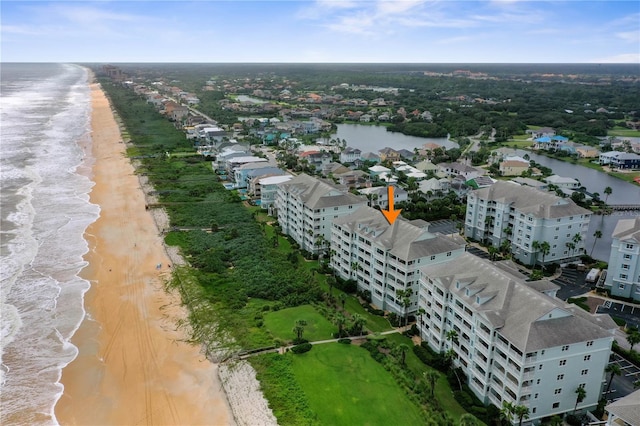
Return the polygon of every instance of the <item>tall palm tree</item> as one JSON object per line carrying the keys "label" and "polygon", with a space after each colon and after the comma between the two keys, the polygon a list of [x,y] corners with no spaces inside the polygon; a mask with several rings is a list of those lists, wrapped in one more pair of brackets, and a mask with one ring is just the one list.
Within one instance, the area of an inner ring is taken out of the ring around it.
{"label": "tall palm tree", "polygon": [[577,233],[573,236],[572,241],[575,245],[577,249],[579,245],[579,244],[582,240],[582,235],[579,233]]}
{"label": "tall palm tree", "polygon": [[627,341],[630,345],[630,351],[633,351],[633,347],[637,344],[640,343],[640,332],[636,330],[634,330],[627,334],[627,338],[626,336]]}
{"label": "tall palm tree", "polygon": [[503,401],[502,403],[502,407],[500,411],[500,418],[505,420],[508,424],[512,424],[513,423],[514,415],[514,411],[515,407],[514,404],[508,401]]}
{"label": "tall palm tree", "polygon": [[343,337],[343,333],[345,322],[346,324],[346,319],[344,315],[342,313],[339,313],[335,316],[334,321],[338,328],[338,336],[339,338]]}
{"label": "tall palm tree", "polygon": [[602,236],[602,231],[600,230],[596,230],[593,235],[595,238],[594,237],[594,242],[592,248],[590,252],[590,255],[591,257],[594,250],[598,239],[600,239]]}
{"label": "tall palm tree", "polygon": [[410,346],[405,343],[400,343],[402,344],[398,345],[398,350],[400,351],[401,361],[401,365],[404,366],[405,364],[406,358],[406,354],[409,350],[410,348],[408,347]]}
{"label": "tall palm tree", "polygon": [[534,256],[534,269],[537,262],[537,254],[540,250],[540,246],[541,242],[536,240],[535,239],[532,243],[532,248]]}
{"label": "tall palm tree", "polygon": [[427,371],[424,374],[425,380],[428,382],[431,396],[433,399],[435,390],[435,385],[440,376],[438,372],[432,369]]}
{"label": "tall palm tree", "polygon": [[550,245],[547,241],[543,241],[540,245],[540,251],[542,255],[542,259],[541,270],[542,268],[545,260],[545,256],[549,254],[550,250]]}
{"label": "tall palm tree", "polygon": [[586,391],[583,386],[579,386],[575,391],[577,395],[573,413],[575,414],[575,413],[577,409],[577,405],[583,401],[586,397],[587,392]]}
{"label": "tall palm tree", "polygon": [[612,188],[608,186],[604,189],[603,193],[605,194],[605,203],[606,205],[609,195],[613,194],[612,193]]}
{"label": "tall palm tree", "polygon": [[352,330],[354,334],[358,335],[362,334],[362,331],[366,323],[366,319],[361,315],[356,313],[352,315]]}
{"label": "tall palm tree", "polygon": [[621,367],[617,364],[609,364],[605,369],[605,373],[610,373],[610,376],[608,384],[605,393],[605,395],[609,393],[610,389],[614,376],[618,376],[622,374]]}
{"label": "tall palm tree", "polygon": [[521,426],[523,421],[529,418],[529,414],[530,414],[529,408],[523,405],[517,405],[513,408],[513,412],[516,418],[518,418],[519,422],[519,426]]}

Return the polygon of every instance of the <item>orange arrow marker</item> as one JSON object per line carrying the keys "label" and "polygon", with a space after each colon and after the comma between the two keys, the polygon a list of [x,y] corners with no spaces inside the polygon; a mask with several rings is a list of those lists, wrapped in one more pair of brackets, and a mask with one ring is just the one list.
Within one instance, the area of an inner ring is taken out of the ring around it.
{"label": "orange arrow marker", "polygon": [[397,210],[394,209],[394,186],[387,186],[388,191],[389,209],[387,210],[382,210],[382,212],[391,226],[394,223],[401,211],[401,209]]}

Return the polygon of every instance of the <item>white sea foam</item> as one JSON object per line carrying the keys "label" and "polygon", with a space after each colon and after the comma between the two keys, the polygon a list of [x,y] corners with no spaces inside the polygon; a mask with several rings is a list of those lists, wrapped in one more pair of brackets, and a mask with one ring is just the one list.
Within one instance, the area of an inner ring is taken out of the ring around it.
{"label": "white sea foam", "polygon": [[77,275],[86,264],[83,258],[89,247],[83,237],[86,227],[98,218],[99,208],[89,202],[88,194],[94,184],[79,171],[82,166],[83,152],[80,146],[89,144],[90,91],[85,70],[77,66],[48,64],[4,64],[2,76],[3,103],[0,111],[3,140],[0,158],[2,237],[0,271],[0,302],[2,306],[0,350],[0,396],[2,404],[0,424],[55,424],[54,407],[62,392],[60,382],[61,370],[77,356],[77,348],[69,342],[84,317],[83,297],[90,284]]}

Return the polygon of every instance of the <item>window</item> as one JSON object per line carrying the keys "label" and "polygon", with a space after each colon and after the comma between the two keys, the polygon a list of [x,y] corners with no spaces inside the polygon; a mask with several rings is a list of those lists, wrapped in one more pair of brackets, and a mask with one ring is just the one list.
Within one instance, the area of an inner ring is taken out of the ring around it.
{"label": "window", "polygon": [[554,402],[552,408],[554,408],[555,409],[559,407],[560,403],[558,402]]}
{"label": "window", "polygon": [[594,341],[593,343],[593,341],[588,341],[586,344],[587,347],[593,346]]}
{"label": "window", "polygon": [[558,380],[563,380],[564,378],[564,374],[561,374],[557,376],[557,380],[560,381]]}
{"label": "window", "polygon": [[452,252],[447,252],[447,256],[450,257],[452,254]]}
{"label": "window", "polygon": [[626,269],[628,270],[630,266],[629,264],[623,264],[622,267],[622,269]]}
{"label": "window", "polygon": [[626,244],[626,249],[633,249],[634,245],[629,243]]}
{"label": "window", "polygon": [[436,256],[434,255],[432,255],[430,259],[431,260],[435,260]]}
{"label": "window", "polygon": [[584,361],[589,361],[591,356],[592,355],[585,355],[584,357]]}
{"label": "window", "polygon": [[539,395],[537,392],[534,396],[534,399],[537,399]]}
{"label": "window", "polygon": [[583,375],[583,376],[588,374],[588,369],[584,369],[581,371],[581,375]]}
{"label": "window", "polygon": [[536,384],[537,385],[539,385],[541,380],[542,379],[537,379]]}
{"label": "window", "polygon": [[626,274],[620,274],[620,278],[623,279],[627,279],[628,277],[628,275]]}
{"label": "window", "polygon": [[632,257],[632,255],[628,254],[624,254],[623,258],[626,260],[630,260]]}
{"label": "window", "polygon": [[532,409],[532,413],[534,413],[535,415],[537,408],[538,407],[533,407]]}
{"label": "window", "polygon": [[563,351],[567,351],[569,349],[569,345],[564,345],[561,350]]}
{"label": "window", "polygon": [[566,364],[566,360],[560,360],[559,365],[560,366],[565,366]]}
{"label": "window", "polygon": [[556,395],[561,394],[562,390],[561,388],[558,388],[554,390],[554,394]]}

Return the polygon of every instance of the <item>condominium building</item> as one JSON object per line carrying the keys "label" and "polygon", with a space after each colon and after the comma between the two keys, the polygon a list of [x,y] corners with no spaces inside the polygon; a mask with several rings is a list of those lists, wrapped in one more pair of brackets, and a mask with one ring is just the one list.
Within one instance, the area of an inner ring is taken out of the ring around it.
{"label": "condominium building", "polygon": [[[445,262],[456,258],[465,252],[465,241],[459,236],[445,236],[428,232],[428,222],[420,220],[409,221],[399,218],[391,226],[379,210],[364,206],[349,215],[337,218],[333,222],[331,241],[331,265],[342,279],[356,279],[359,290],[370,292],[372,303],[381,309],[390,311],[402,316],[415,313],[417,309],[418,293],[418,269],[423,266]],[[412,290],[408,296],[401,294],[408,290]]]}
{"label": "condominium building", "polygon": [[301,174],[286,182],[278,184],[278,188],[274,204],[276,216],[283,233],[290,236],[299,244],[301,249],[311,252],[316,253],[327,247],[331,237],[331,228],[333,220],[351,213],[359,207],[367,204],[367,199],[350,193],[326,180],[320,179],[305,174]]}
{"label": "condominium building", "polygon": [[[465,236],[498,247],[508,240],[513,257],[525,264],[566,262],[579,256],[583,251],[592,212],[575,204],[571,199],[559,197],[553,193],[544,191],[528,186],[522,186],[513,182],[499,181],[490,186],[470,192],[467,198],[467,212],[465,222]],[[547,242],[549,246],[548,253],[543,253],[535,246],[534,241],[540,243]]]}
{"label": "condominium building", "polygon": [[605,282],[605,286],[611,290],[611,294],[617,296],[631,298],[640,302],[640,216],[632,219],[623,219],[619,220],[612,234],[612,240],[610,258]]}
{"label": "condominium building", "polygon": [[457,356],[454,362],[465,372],[470,389],[483,401],[501,407],[503,401],[528,407],[532,424],[538,424],[542,418],[572,411],[576,405],[576,391],[581,386],[586,392],[586,398],[577,404],[577,410],[591,409],[598,405],[616,325],[608,315],[593,315],[572,304],[568,304],[554,297],[558,287],[547,280],[528,282],[513,268],[484,260],[465,252],[454,261],[422,268],[419,281],[419,307],[427,311],[419,320],[419,329],[422,337],[435,350],[441,353],[452,349]]}

